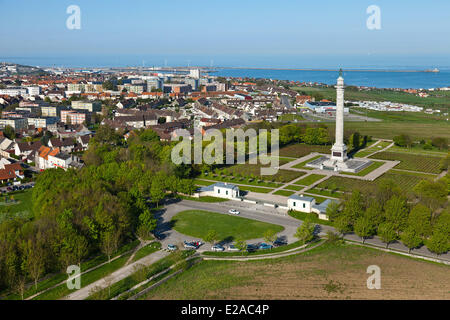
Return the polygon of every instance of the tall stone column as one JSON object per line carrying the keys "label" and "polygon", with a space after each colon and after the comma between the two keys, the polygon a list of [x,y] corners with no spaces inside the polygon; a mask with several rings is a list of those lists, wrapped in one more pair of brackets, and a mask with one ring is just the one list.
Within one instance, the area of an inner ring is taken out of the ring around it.
{"label": "tall stone column", "polygon": [[335,143],[332,148],[332,152],[331,159],[334,160],[343,161],[347,160],[347,148],[344,142],[344,136],[343,138],[344,132],[344,80],[342,74],[342,70],[341,68],[339,78],[337,79],[336,92],[337,90],[336,105],[336,126]]}

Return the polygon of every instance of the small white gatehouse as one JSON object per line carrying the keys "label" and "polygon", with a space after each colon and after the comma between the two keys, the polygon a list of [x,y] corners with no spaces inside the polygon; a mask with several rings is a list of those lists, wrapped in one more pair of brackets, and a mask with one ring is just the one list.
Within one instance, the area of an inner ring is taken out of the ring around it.
{"label": "small white gatehouse", "polygon": [[309,196],[297,195],[294,194],[288,198],[288,209],[291,210],[308,213],[316,213],[319,219],[325,220],[329,220],[329,219],[326,213],[326,210],[329,204],[335,200],[328,199],[319,204],[316,204],[315,198]]}
{"label": "small white gatehouse", "polygon": [[241,195],[240,194],[239,187],[235,185],[221,182],[216,183],[209,186],[201,187],[199,190],[199,196],[210,196],[230,199],[237,198]]}

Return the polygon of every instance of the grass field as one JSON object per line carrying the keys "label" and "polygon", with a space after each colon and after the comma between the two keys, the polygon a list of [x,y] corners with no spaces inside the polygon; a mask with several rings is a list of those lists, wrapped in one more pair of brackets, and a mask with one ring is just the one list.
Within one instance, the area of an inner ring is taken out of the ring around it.
{"label": "grass field", "polygon": [[286,196],[290,196],[296,192],[285,190],[280,190],[273,193],[275,195]]}
{"label": "grass field", "polygon": [[418,155],[403,153],[397,153],[386,151],[388,152],[384,152],[378,153],[370,158],[385,160],[398,160],[402,162],[395,167],[397,169],[401,169],[429,173],[433,173],[437,174],[441,172],[440,168],[440,164],[441,158],[422,155]]}
{"label": "grass field", "polygon": [[[32,189],[27,190],[18,192],[7,195],[9,199],[8,202],[4,201],[5,196],[0,197],[0,222],[8,215],[27,217],[32,217],[32,203],[31,199],[32,193]],[[13,203],[10,199],[12,196],[14,201]],[[8,214],[3,213],[1,212],[8,212]]]}
{"label": "grass field", "polygon": [[290,184],[292,185],[289,185],[283,188],[285,190],[289,190],[298,191],[303,189],[305,187],[298,185],[294,184]]}
{"label": "grass field", "polygon": [[285,114],[283,115],[278,116],[278,121],[284,122],[289,121],[301,121],[305,119],[300,115],[296,114]]}
{"label": "grass field", "polygon": [[[448,284],[450,280],[449,266],[434,264],[376,250],[352,245],[341,245],[325,244],[309,251],[293,256],[270,260],[246,261],[204,261],[175,277],[149,293],[147,299],[224,299],[228,300],[267,299],[450,299]],[[368,290],[366,281],[370,275],[365,272],[370,265],[378,265],[382,271],[382,290]]]}
{"label": "grass field", "polygon": [[280,156],[285,157],[290,157],[299,158],[307,155],[313,152],[324,153],[329,153],[330,151],[331,146],[312,145],[302,144],[298,143],[300,144],[294,144],[281,148],[279,152]]}
{"label": "grass field", "polygon": [[158,251],[161,247],[161,243],[159,242],[154,242],[152,243],[147,245],[139,249],[136,253],[132,261],[136,261],[154,252]]}
{"label": "grass field", "polygon": [[183,234],[204,239],[210,230],[215,230],[218,236],[218,240],[222,241],[225,240],[230,241],[234,239],[241,238],[245,240],[259,238],[263,237],[264,233],[269,230],[280,232],[285,229],[281,226],[275,225],[239,217],[211,212],[196,210],[187,210],[179,213],[173,217],[172,222],[175,230]]}
{"label": "grass field", "polygon": [[325,177],[325,175],[316,174],[312,174],[294,183],[297,185],[299,185],[308,186]]}

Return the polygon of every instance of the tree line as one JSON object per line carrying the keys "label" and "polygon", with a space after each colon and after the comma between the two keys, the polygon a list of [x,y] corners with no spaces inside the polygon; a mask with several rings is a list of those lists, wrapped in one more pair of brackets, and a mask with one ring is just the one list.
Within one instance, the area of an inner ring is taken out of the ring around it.
{"label": "tree line", "polygon": [[362,238],[363,242],[368,238],[377,234],[387,246],[398,239],[411,250],[426,245],[429,250],[437,254],[442,254],[450,250],[450,211],[448,206],[447,197],[449,191],[450,179],[448,175],[437,182],[426,180],[421,181],[414,189],[414,194],[407,194],[396,185],[394,181],[386,180],[379,183],[375,192],[371,194],[365,194],[356,190],[339,204],[334,203],[328,207],[327,214],[337,230],[344,235],[353,232]]}
{"label": "tree line", "polygon": [[190,167],[177,167],[169,160],[172,144],[161,142],[157,134],[151,130],[140,130],[132,132],[126,141],[121,134],[106,126],[101,126],[90,142],[89,148],[83,156],[85,166],[80,170],[49,169],[39,175],[32,193],[32,218],[13,216],[0,223],[0,289],[10,289],[23,295],[26,283],[33,281],[36,286],[39,279],[46,274],[65,271],[68,265],[78,264],[94,255],[103,254],[109,259],[124,244],[138,238],[149,238],[156,225],[156,220],[153,213],[167,194],[192,194],[196,188],[190,176]]}

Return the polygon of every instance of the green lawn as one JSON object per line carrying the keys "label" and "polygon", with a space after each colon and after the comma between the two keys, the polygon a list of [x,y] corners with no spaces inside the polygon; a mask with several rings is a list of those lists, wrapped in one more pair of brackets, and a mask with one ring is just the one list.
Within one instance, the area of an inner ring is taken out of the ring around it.
{"label": "green lawn", "polygon": [[299,191],[303,189],[305,187],[298,185],[294,184],[290,184],[292,185],[289,185],[283,188],[284,190]]}
{"label": "green lawn", "polygon": [[325,175],[316,174],[312,174],[294,183],[297,185],[299,185],[308,186],[325,177]]}
{"label": "green lawn", "polygon": [[136,253],[133,259],[133,261],[136,261],[144,257],[161,249],[161,243],[159,242],[154,242],[152,243],[147,245],[139,249]]}
{"label": "green lawn", "polygon": [[288,214],[292,217],[299,220],[304,221],[308,218],[310,221],[316,224],[326,225],[331,226],[333,226],[333,223],[331,221],[319,219],[317,214],[313,213],[308,213],[296,211],[289,211]]}
{"label": "green lawn", "polygon": [[264,233],[269,230],[280,232],[285,229],[282,226],[261,222],[240,217],[199,210],[187,210],[179,213],[173,217],[172,222],[175,230],[183,234],[204,239],[210,230],[215,230],[218,236],[218,240],[222,241],[226,239],[231,240],[239,238],[246,239],[244,240],[259,238],[263,237]]}
{"label": "green lawn", "polygon": [[278,191],[277,191],[273,194],[275,195],[286,196],[290,196],[296,192],[285,190],[280,190]]}
{"label": "green lawn", "polygon": [[[27,218],[32,217],[32,203],[31,199],[32,195],[32,189],[28,189],[28,190],[12,193],[0,197],[0,222],[9,215],[27,217]],[[5,196],[9,199],[5,203]]]}
{"label": "green lawn", "polygon": [[300,115],[296,114],[295,114],[283,114],[285,115],[278,116],[278,121],[284,122],[285,121],[296,121],[294,120],[301,121],[305,119]]}

